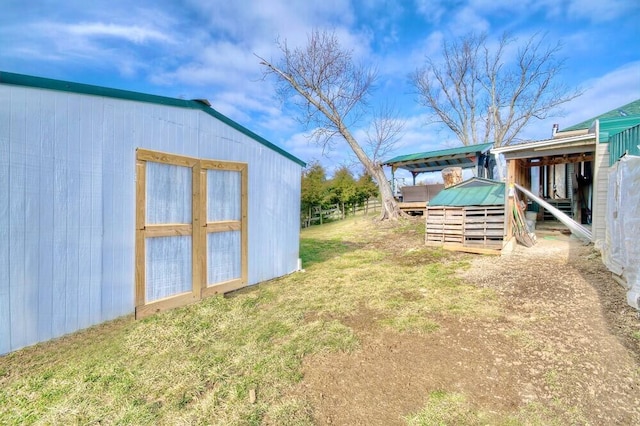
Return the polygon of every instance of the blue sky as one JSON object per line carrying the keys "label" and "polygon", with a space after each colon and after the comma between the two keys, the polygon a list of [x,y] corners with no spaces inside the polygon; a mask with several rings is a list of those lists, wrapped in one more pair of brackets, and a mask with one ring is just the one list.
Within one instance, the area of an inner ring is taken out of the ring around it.
{"label": "blue sky", "polygon": [[[313,28],[332,28],[357,60],[377,66],[379,77],[374,102],[384,99],[396,106],[405,122],[404,135],[391,156],[451,147],[459,144],[453,135],[435,125],[425,125],[426,110],[417,103],[407,75],[423,64],[426,55],[438,55],[442,39],[461,36],[469,31],[485,31],[494,39],[506,31],[523,42],[536,32],[547,32],[550,42],[561,41],[564,47],[560,55],[566,58],[565,68],[560,77],[567,85],[584,87],[585,94],[564,107],[564,116],[530,124],[521,136],[525,139],[543,139],[550,136],[552,123],[559,123],[561,129],[640,98],[640,3],[636,0],[408,0],[404,1],[378,0],[181,0],[93,0],[3,0],[0,16],[0,70],[181,98],[207,98],[214,108],[306,161],[321,160],[330,171],[335,166],[349,161],[345,146],[324,154],[304,136],[309,133],[292,117],[295,111],[284,107],[275,94],[272,80],[262,81],[259,61],[253,53],[274,60],[279,56],[274,40],[285,38],[290,45],[301,45]],[[354,133],[360,137],[364,130],[355,128]]]}

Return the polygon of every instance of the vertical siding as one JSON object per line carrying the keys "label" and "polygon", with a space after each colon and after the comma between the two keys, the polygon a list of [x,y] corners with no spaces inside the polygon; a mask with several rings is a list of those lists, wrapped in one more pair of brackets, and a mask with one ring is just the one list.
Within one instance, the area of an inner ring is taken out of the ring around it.
{"label": "vertical siding", "polygon": [[29,341],[38,339],[38,318],[37,314],[38,298],[38,284],[41,280],[39,268],[39,238],[41,231],[39,221],[40,210],[39,205],[40,188],[38,179],[41,153],[40,141],[37,137],[38,128],[43,116],[40,106],[40,98],[35,94],[26,94],[25,101],[25,108],[31,104],[37,104],[34,113],[35,122],[32,126],[25,121],[24,157],[26,160],[24,164],[24,209],[23,213],[24,221],[24,279],[26,284],[24,294],[24,301],[25,305],[23,310],[25,339]]}
{"label": "vertical siding", "polygon": [[54,220],[53,210],[54,200],[54,165],[55,125],[54,115],[55,107],[55,99],[49,96],[45,96],[40,99],[38,114],[40,125],[33,127],[38,129],[38,134],[32,136],[40,142],[39,170],[37,174],[39,183],[39,209],[37,222],[39,226],[39,246],[38,257],[39,283],[49,279],[49,285],[38,285],[38,303],[37,307],[38,321],[38,340],[46,340],[52,336],[53,298],[53,288],[51,284],[54,268],[54,240],[53,236]]}
{"label": "vertical siding", "polygon": [[90,324],[96,324],[103,320],[101,309],[103,277],[103,249],[104,245],[103,222],[103,215],[104,201],[102,184],[103,180],[103,171],[102,167],[103,157],[103,147],[104,143],[102,126],[104,118],[104,110],[98,98],[87,97],[82,99],[85,104],[84,112],[90,114],[88,126],[91,132],[91,138],[86,141],[81,141],[91,147],[91,157],[84,163],[90,168],[91,180],[91,196],[90,200],[91,208],[87,214],[91,216],[91,221],[90,278],[84,278],[89,285],[89,317],[86,321]]}
{"label": "vertical siding", "polygon": [[53,220],[53,243],[54,251],[53,274],[51,278],[52,292],[52,336],[59,336],[65,333],[65,326],[66,320],[64,316],[66,310],[65,301],[66,303],[65,291],[67,258],[66,229],[68,199],[67,198],[67,179],[66,160],[67,144],[66,107],[66,95],[54,94],[55,108],[53,112],[54,122],[54,167],[52,179],[54,183],[52,210]]}
{"label": "vertical siding", "polygon": [[605,218],[607,198],[608,182],[608,171],[609,156],[607,143],[597,143],[594,164],[595,168],[594,175],[594,194],[593,203],[592,226],[593,242],[605,239]]}
{"label": "vertical siding", "polygon": [[9,255],[10,309],[11,320],[14,327],[11,334],[12,342],[24,346],[30,341],[30,327],[31,319],[26,311],[29,307],[27,298],[31,291],[32,278],[25,269],[26,227],[25,219],[26,163],[26,125],[25,121],[26,99],[25,93],[19,93],[12,97],[11,124],[11,140],[9,156],[9,176],[11,196],[9,208],[9,236],[10,246]]}
{"label": "vertical siding", "polygon": [[68,96],[66,107],[66,154],[63,154],[65,159],[67,200],[66,211],[66,236],[65,240],[67,253],[66,264],[65,297],[65,310],[64,314],[65,320],[64,332],[68,333],[79,329],[78,313],[79,309],[79,296],[80,288],[79,271],[80,235],[79,231],[80,209],[80,188],[79,175],[82,159],[79,154],[80,150],[79,127],[80,113],[79,96]]}
{"label": "vertical siding", "polygon": [[[202,111],[0,84],[0,354],[134,312],[135,149],[143,148],[197,157],[248,163],[249,189],[248,257],[249,283],[253,284],[292,272],[297,268],[299,227],[300,166]],[[222,274],[233,275],[237,273],[230,269]]]}
{"label": "vertical siding", "polygon": [[77,190],[77,233],[78,237],[77,272],[78,281],[77,286],[77,328],[84,328],[90,325],[91,311],[91,285],[88,279],[91,275],[91,248],[94,243],[94,234],[91,222],[92,177],[91,162],[92,149],[91,136],[91,109],[87,99],[80,97],[74,104],[74,111],[77,107],[77,120],[72,127],[77,127],[77,137],[79,142],[76,146],[78,161],[77,171],[73,172],[78,177]]}
{"label": "vertical siding", "polygon": [[9,210],[11,198],[10,190],[9,167],[11,133],[11,115],[12,105],[10,92],[0,88],[0,354],[8,352],[12,349],[11,340],[10,283],[9,271],[10,259]]}

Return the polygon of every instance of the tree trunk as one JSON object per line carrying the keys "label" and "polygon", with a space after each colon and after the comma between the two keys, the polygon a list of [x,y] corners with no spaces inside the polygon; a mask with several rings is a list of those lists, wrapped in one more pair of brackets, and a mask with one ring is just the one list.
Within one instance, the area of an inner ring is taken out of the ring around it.
{"label": "tree trunk", "polygon": [[398,205],[393,195],[391,187],[387,180],[381,165],[375,165],[373,169],[372,175],[378,184],[383,206],[382,212],[380,218],[381,220],[388,219],[396,220],[402,216],[403,214]]}
{"label": "tree trunk", "polygon": [[345,139],[352,149],[356,156],[364,166],[366,170],[374,179],[378,184],[383,206],[380,220],[389,219],[396,220],[404,215],[394,197],[389,181],[388,181],[381,164],[377,164],[372,161],[353,137],[349,131],[342,123],[338,123],[338,128],[340,133]]}

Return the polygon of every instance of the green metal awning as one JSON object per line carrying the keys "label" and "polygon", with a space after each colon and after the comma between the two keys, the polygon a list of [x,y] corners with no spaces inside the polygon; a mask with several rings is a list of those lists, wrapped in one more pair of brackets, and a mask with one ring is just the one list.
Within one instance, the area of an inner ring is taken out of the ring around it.
{"label": "green metal awning", "polygon": [[448,167],[457,167],[468,168],[477,166],[477,157],[488,152],[494,143],[486,143],[441,150],[398,156],[384,162],[383,165],[392,167],[394,170],[399,168],[407,170],[415,174],[419,173],[440,171]]}

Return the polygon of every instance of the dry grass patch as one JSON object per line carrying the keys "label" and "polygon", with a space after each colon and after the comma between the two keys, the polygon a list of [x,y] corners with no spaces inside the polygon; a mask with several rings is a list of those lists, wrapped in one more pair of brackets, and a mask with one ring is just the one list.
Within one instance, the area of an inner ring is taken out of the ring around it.
{"label": "dry grass patch", "polygon": [[[437,315],[471,316],[478,317],[495,315],[497,308],[491,291],[466,285],[455,276],[456,270],[467,267],[463,257],[422,247],[421,221],[407,221],[397,225],[375,222],[368,218],[357,218],[307,229],[302,232],[301,255],[306,270],[223,297],[211,298],[196,304],[138,321],[128,317],[70,336],[13,353],[0,359],[0,424],[243,424],[310,424],[313,410],[307,401],[286,396],[289,388],[302,379],[301,361],[306,355],[337,351],[354,351],[359,345],[357,335],[348,319],[363,309],[371,313],[376,326],[401,332],[428,333],[438,329]],[[249,400],[254,391],[256,395],[255,403]]]}

